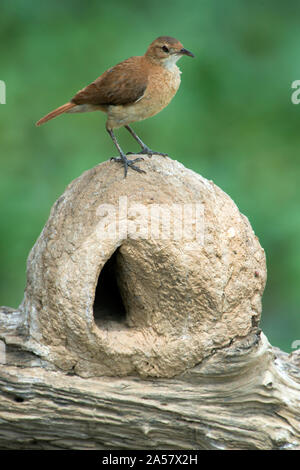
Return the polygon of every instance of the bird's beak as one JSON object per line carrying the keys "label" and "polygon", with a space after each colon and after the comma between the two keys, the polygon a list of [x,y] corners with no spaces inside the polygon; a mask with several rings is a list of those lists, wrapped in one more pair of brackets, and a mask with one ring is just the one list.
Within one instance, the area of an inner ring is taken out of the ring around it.
{"label": "bird's beak", "polygon": [[186,55],[191,57],[195,57],[193,53],[186,49],[182,48],[180,51],[180,52],[182,55]]}

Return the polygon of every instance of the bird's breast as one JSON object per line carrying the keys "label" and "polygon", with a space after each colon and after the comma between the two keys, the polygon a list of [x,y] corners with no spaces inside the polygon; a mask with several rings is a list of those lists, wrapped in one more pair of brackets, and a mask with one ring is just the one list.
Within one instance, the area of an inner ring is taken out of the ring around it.
{"label": "bird's breast", "polygon": [[159,70],[154,71],[154,73],[149,78],[148,86],[146,90],[144,98],[144,102],[152,102],[154,108],[157,107],[157,112],[161,111],[165,106],[167,106],[176,93],[180,85],[180,71],[178,67],[174,63],[174,66],[170,69],[159,67]]}
{"label": "bird's breast", "polygon": [[153,70],[149,74],[147,87],[142,97],[141,97],[134,103],[123,106],[110,106],[108,112],[108,119],[114,127],[120,127],[133,122],[143,120],[155,115],[167,106],[176,93],[180,85],[180,70],[175,64],[170,70],[162,67],[153,67]]}

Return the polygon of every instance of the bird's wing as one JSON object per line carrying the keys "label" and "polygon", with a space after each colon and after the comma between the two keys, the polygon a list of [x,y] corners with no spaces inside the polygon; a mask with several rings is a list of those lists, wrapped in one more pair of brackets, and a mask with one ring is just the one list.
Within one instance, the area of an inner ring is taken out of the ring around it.
{"label": "bird's wing", "polygon": [[133,103],[142,97],[147,87],[148,79],[147,69],[143,68],[139,57],[133,57],[118,64],[105,72],[93,82],[78,92],[71,101],[78,105],[82,104],[105,105],[124,105]]}

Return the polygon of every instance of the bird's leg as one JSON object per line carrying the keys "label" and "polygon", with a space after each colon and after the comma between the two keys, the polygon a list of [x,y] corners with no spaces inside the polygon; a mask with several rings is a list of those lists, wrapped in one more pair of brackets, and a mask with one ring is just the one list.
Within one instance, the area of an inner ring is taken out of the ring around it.
{"label": "bird's leg", "polygon": [[113,157],[110,159],[116,161],[120,161],[123,163],[124,167],[125,177],[127,176],[128,167],[132,168],[132,169],[141,173],[145,173],[146,172],[132,163],[143,160],[143,158],[137,158],[133,160],[129,160],[124,153],[121,148],[112,130],[111,129],[107,129],[107,130],[115,145],[118,150],[120,157]]}
{"label": "bird's leg", "polygon": [[[142,150],[135,154],[146,154],[150,156],[155,155],[168,156],[168,154],[164,153],[157,152],[152,150],[146,145],[144,143],[137,135],[130,126],[126,125],[125,126],[125,127],[139,144],[141,146]],[[127,155],[130,154],[132,154],[132,152],[128,152]]]}

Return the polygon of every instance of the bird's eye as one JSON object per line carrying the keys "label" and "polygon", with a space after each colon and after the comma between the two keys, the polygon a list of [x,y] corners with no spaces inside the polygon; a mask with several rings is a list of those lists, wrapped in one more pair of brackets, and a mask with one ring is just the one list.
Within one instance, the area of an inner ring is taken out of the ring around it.
{"label": "bird's eye", "polygon": [[169,52],[169,51],[168,47],[164,45],[163,47],[162,45],[162,50],[167,53]]}

